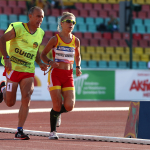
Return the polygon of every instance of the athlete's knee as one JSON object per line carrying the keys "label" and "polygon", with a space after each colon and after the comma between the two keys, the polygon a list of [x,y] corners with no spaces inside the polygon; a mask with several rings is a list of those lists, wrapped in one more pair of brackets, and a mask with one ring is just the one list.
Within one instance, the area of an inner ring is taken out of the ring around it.
{"label": "athlete's knee", "polygon": [[26,102],[30,101],[31,97],[31,93],[29,91],[28,93],[22,94],[22,99],[25,100],[26,100]]}
{"label": "athlete's knee", "polygon": [[16,101],[10,100],[6,100],[6,104],[9,108],[10,107],[14,106]]}
{"label": "athlete's knee", "polygon": [[74,103],[72,102],[70,103],[65,103],[64,106],[67,111],[72,111],[74,107]]}

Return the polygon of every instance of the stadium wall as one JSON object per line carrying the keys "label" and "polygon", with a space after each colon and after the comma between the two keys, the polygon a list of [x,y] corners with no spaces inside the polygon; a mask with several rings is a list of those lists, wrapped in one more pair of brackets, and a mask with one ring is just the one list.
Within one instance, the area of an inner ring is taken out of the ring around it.
{"label": "stadium wall", "polygon": [[[115,101],[113,100],[122,101],[136,101],[149,100],[150,96],[150,74],[149,70],[136,70],[132,69],[132,70],[128,69],[108,70],[110,69],[105,70],[101,69],[82,69],[82,74],[80,77],[76,77],[74,69],[74,80],[76,92],[76,99],[84,101],[84,100],[89,101],[95,100],[97,101],[108,100]],[[47,73],[44,77],[44,72],[39,69],[41,68],[36,67],[35,72],[35,86],[33,94],[31,99],[34,100],[44,100],[46,101],[51,100],[49,93],[47,89]],[[2,74],[4,69],[3,67],[0,67],[1,80],[5,80],[5,78]],[[17,96],[17,100],[21,99],[20,89],[18,87]]]}

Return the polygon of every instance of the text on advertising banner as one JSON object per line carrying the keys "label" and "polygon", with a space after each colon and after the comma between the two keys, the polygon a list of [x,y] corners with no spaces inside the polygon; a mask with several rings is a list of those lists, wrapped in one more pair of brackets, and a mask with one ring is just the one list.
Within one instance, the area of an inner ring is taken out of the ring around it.
{"label": "text on advertising banner", "polygon": [[75,70],[74,73],[74,80],[76,95],[76,99],[79,100],[114,100],[115,89],[114,85],[115,83],[115,73],[114,71],[110,71],[94,70],[82,70],[82,74],[80,77],[76,77]]}

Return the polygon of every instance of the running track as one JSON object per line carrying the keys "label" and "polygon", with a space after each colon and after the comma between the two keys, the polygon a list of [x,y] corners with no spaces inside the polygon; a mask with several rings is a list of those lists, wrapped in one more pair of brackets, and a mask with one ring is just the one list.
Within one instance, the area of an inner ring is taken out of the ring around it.
{"label": "running track", "polygon": [[[76,134],[95,135],[102,136],[119,137],[123,137],[127,118],[128,114],[128,110],[122,110],[120,111],[75,111],[67,113],[62,114],[62,124],[57,130],[58,133]],[[50,140],[46,137],[30,136],[31,139],[27,141],[13,140],[15,134],[7,133],[0,133],[0,150],[59,150],[142,150],[149,150],[150,146],[148,145],[129,144],[123,143],[102,142],[98,141],[88,141],[82,140],[68,139]],[[27,120],[25,124],[24,129],[28,130],[32,130],[48,132],[50,130],[49,123],[49,112],[37,112],[35,113],[29,113]],[[81,102],[77,101],[75,108],[92,107],[129,107],[129,102],[113,102],[107,101],[91,102],[87,101]],[[11,128],[16,128],[18,120],[17,118],[18,114],[17,113],[3,114],[0,113],[0,127]],[[49,101],[32,101],[29,109],[46,108],[52,108],[52,103]],[[20,101],[17,101],[15,106],[8,108],[3,101],[0,105],[0,110],[7,110],[18,109],[20,105]]]}

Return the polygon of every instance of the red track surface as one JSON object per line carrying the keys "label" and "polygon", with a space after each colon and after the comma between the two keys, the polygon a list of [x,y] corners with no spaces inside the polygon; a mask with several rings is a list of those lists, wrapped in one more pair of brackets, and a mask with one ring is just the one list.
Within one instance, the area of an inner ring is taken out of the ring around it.
{"label": "red track surface", "polygon": [[[128,114],[128,111],[85,111],[83,112],[71,112],[62,114],[62,124],[57,130],[58,133],[75,134],[96,135],[100,136],[123,137],[127,118]],[[72,140],[68,139],[50,140],[46,137],[30,136],[31,139],[27,141],[13,140],[15,134],[5,133],[0,133],[0,150],[52,150],[100,150],[136,150],[149,150],[150,146],[146,145],[129,144],[121,143],[104,142],[94,141],[76,140],[72,139]],[[49,120],[49,113],[45,112],[41,113],[30,113],[25,124],[24,129],[27,130],[33,130],[49,132],[50,131]],[[107,101],[93,102],[81,102],[77,101],[75,108],[82,107],[129,107],[129,102],[111,102]],[[18,120],[17,118],[18,114],[0,114],[0,127],[13,128],[17,128],[17,124]],[[52,108],[52,103],[47,101],[32,101],[30,108]],[[20,101],[17,101],[15,106],[8,108],[3,101],[0,105],[0,110],[13,109],[18,109],[20,105]]]}

